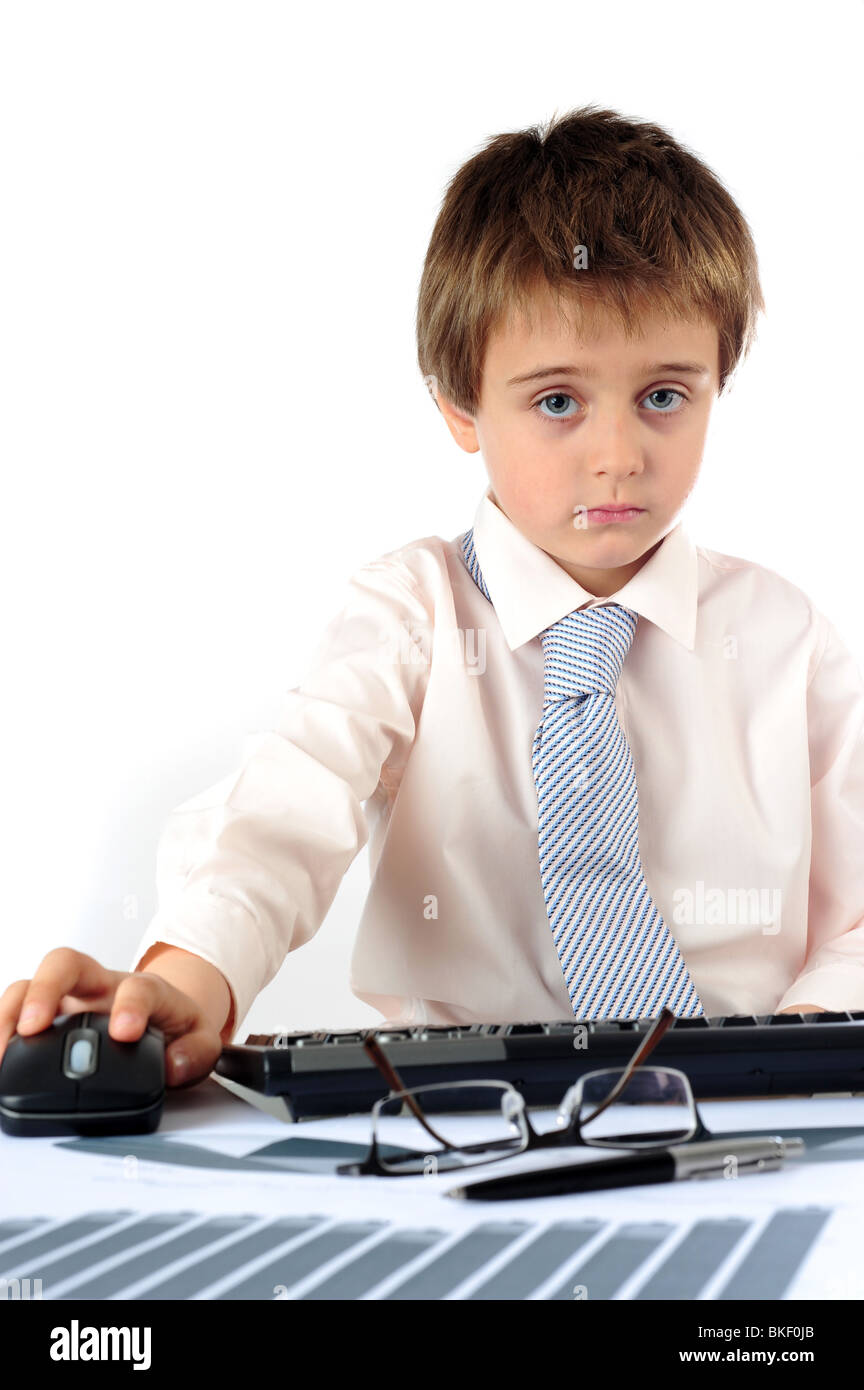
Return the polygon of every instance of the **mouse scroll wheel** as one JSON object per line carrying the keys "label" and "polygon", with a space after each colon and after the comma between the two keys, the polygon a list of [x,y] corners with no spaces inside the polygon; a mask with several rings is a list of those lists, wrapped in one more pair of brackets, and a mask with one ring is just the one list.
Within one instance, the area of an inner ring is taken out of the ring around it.
{"label": "mouse scroll wheel", "polygon": [[87,1074],[92,1068],[95,1050],[92,1042],[88,1039],[79,1039],[72,1044],[69,1055],[69,1069],[79,1075]]}
{"label": "mouse scroll wheel", "polygon": [[71,1079],[80,1079],[90,1075],[96,1070],[98,1058],[98,1036],[94,1029],[83,1028],[74,1032],[68,1040],[63,1071]]}

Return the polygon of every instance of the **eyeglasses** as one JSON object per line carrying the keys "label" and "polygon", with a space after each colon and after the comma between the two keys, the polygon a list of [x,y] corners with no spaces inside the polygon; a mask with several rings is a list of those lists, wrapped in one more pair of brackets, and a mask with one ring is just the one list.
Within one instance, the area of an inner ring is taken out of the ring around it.
{"label": "eyeglasses", "polygon": [[[365,1160],[339,1166],[336,1171],[345,1175],[414,1176],[491,1162],[530,1150],[562,1145],[589,1145],[608,1148],[653,1149],[712,1137],[698,1110],[687,1075],[677,1069],[641,1066],[677,1016],[665,1006],[625,1067],[586,1072],[567,1091],[559,1107],[552,1130],[539,1132],[531,1123],[522,1094],[509,1082],[467,1080],[406,1089],[377,1039],[377,1028],[366,1032],[363,1047],[391,1087],[390,1094],[375,1102],[371,1112],[371,1145]],[[400,1128],[401,1148],[385,1144],[383,1134],[388,1118],[412,1114],[420,1130],[421,1148],[407,1148]],[[494,1112],[484,1125],[489,1133],[475,1142],[464,1142],[471,1137],[471,1123],[466,1127],[465,1114]],[[427,1117],[436,1112],[435,1126]],[[445,1121],[438,1120],[438,1112],[445,1112]]]}

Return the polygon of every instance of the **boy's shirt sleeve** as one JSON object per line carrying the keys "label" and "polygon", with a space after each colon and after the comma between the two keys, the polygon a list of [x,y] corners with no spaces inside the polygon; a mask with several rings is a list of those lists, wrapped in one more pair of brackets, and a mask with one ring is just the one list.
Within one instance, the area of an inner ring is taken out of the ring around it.
{"label": "boy's shirt sleeve", "polygon": [[829,1011],[864,1010],[864,684],[859,667],[831,622],[820,613],[824,641],[807,693],[808,738],[810,751],[812,840],[809,891],[807,956],[797,977],[780,1000],[776,1010],[798,1003],[815,1004]]}
{"label": "boy's shirt sleeve", "polygon": [[287,691],[275,727],[252,738],[240,769],[174,809],[165,824],[157,850],[158,909],[137,949],[131,970],[157,940],[179,946],[210,961],[224,974],[233,994],[235,1031],[257,995],[276,975],[287,953],[309,940],[320,926],[352,861],[368,841],[369,827],[362,803],[374,793],[387,760],[402,764],[411,748],[422,703],[431,642],[430,605],[409,568],[393,555],[363,565],[349,580],[346,603],[324,630],[300,684]]}

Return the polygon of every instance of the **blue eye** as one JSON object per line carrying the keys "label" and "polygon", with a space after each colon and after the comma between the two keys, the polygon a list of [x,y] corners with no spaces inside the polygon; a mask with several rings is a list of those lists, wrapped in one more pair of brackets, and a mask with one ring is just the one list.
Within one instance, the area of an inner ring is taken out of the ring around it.
{"label": "blue eye", "polygon": [[[566,403],[577,404],[571,395],[561,392],[548,394],[530,408],[547,420],[558,419],[568,420],[574,418],[574,412],[567,412]],[[676,414],[687,402],[687,398],[683,393],[671,388],[656,388],[645,399],[650,401],[654,397],[677,398],[679,404],[672,409],[660,408],[650,410],[649,413],[666,414]],[[540,408],[544,406],[549,406],[550,414]],[[563,408],[556,408],[561,404]]]}
{"label": "blue eye", "polygon": [[[677,391],[672,388],[657,388],[644,399],[649,400],[654,396],[678,397],[679,401],[686,402],[686,398],[682,393]],[[648,412],[651,413],[660,413],[667,414],[676,413],[680,406],[673,410],[664,410],[656,412]]]}
{"label": "blue eye", "polygon": [[568,419],[573,417],[555,409],[552,414],[548,415],[539,409],[539,407],[550,402],[569,402],[576,404],[572,397],[564,393],[553,393],[543,398],[532,408],[536,410],[547,419],[560,418]]}

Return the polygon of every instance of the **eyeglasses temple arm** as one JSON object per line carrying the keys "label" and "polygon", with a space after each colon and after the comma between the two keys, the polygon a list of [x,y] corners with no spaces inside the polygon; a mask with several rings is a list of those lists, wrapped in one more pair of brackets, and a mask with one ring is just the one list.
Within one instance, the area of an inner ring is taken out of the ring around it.
{"label": "eyeglasses temple arm", "polygon": [[405,1093],[405,1102],[416,1118],[430,1136],[445,1147],[450,1147],[428,1122],[419,1105],[411,1094],[406,1092],[406,1088],[399,1075],[384,1053],[375,1035],[375,1030],[369,1030],[364,1039],[363,1046],[370,1058],[384,1077],[392,1091]]}
{"label": "eyeglasses temple arm", "polygon": [[656,1022],[645,1036],[624,1070],[619,1080],[605,1099],[587,1118],[593,1119],[607,1108],[619,1095],[634,1071],[654,1049],[668,1029],[675,1020],[676,1016],[668,1006],[664,1006]]}

